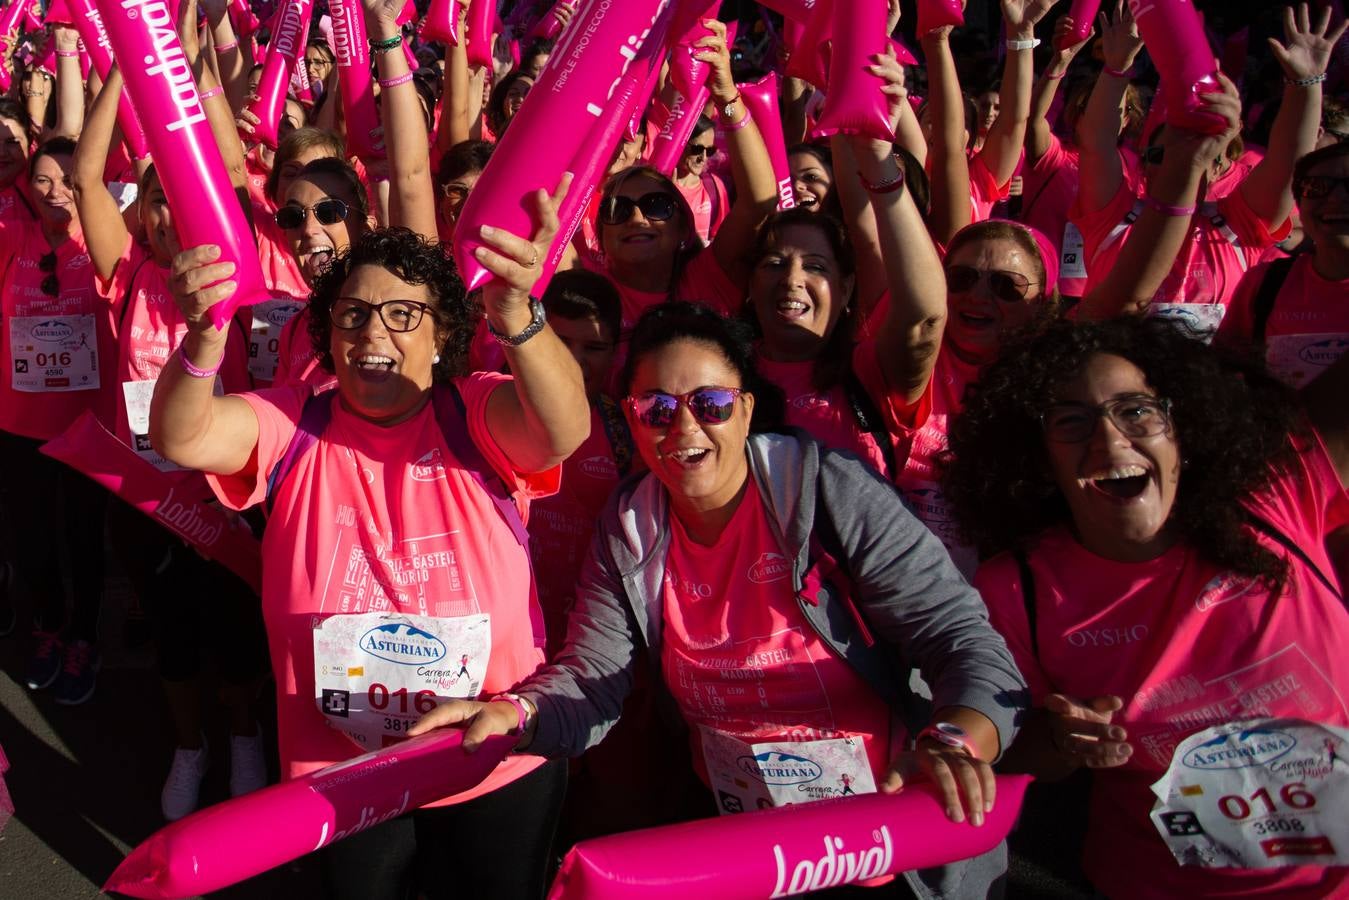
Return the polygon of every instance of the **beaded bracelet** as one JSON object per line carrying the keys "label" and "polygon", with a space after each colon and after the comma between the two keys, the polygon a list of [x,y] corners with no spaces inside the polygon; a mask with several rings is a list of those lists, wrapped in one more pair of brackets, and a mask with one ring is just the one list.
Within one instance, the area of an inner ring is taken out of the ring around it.
{"label": "beaded bracelet", "polygon": [[223,88],[219,85],[201,92],[199,95],[200,100],[204,102],[204,101],[220,95],[223,93]]}
{"label": "beaded bracelet", "polygon": [[372,51],[376,53],[386,53],[400,46],[404,39],[401,33],[387,39],[377,40],[373,39],[369,41],[369,46]]}
{"label": "beaded bracelet", "polygon": [[864,175],[859,171],[858,176],[864,189],[871,195],[883,195],[895,192],[903,188],[905,183],[905,172],[903,168],[897,166],[897,172],[893,178],[874,184],[868,181]]}
{"label": "beaded bracelet", "polygon": [[236,40],[229,42],[216,44],[214,48],[217,53],[225,52],[236,49],[240,43]]}
{"label": "beaded bracelet", "polygon": [[1310,86],[1324,82],[1327,78],[1327,72],[1322,72],[1320,74],[1299,79],[1291,79],[1285,78],[1285,84],[1289,86],[1302,87]]}
{"label": "beaded bracelet", "polygon": [[1186,217],[1193,216],[1196,211],[1196,206],[1192,205],[1188,206],[1175,206],[1164,204],[1158,201],[1148,194],[1145,198],[1145,205],[1165,215],[1175,217]]}
{"label": "beaded bracelet", "polygon": [[187,358],[183,345],[180,343],[177,354],[179,362],[184,371],[190,376],[203,379],[215,377],[220,370],[223,359],[210,369],[203,369],[196,366]]}
{"label": "beaded bracelet", "polygon": [[379,79],[378,83],[383,90],[407,83],[413,80],[414,76],[412,72],[406,72],[401,75],[386,79]]}

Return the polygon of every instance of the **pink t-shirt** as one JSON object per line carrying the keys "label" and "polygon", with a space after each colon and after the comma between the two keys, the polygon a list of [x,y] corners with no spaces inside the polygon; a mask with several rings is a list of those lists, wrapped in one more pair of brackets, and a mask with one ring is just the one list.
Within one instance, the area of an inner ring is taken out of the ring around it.
{"label": "pink t-shirt", "polygon": [[255,229],[257,240],[259,259],[267,289],[273,296],[284,295],[306,301],[311,292],[290,249],[288,236],[276,225],[272,213],[255,217]]}
{"label": "pink t-shirt", "polygon": [[729,204],[725,185],[717,175],[707,174],[694,187],[686,187],[676,182],[677,187],[693,212],[695,231],[704,244],[709,244],[726,216]]}
{"label": "pink t-shirt", "polygon": [[321,368],[308,331],[309,309],[307,305],[286,322],[281,331],[277,356],[277,365],[273,380],[274,385],[307,383],[317,391],[336,384],[336,377]]}
{"label": "pink t-shirt", "polygon": [[[484,489],[452,456],[430,403],[405,423],[386,428],[360,418],[335,401],[332,419],[314,449],[304,454],[278,488],[263,542],[263,609],[277,689],[278,735],[282,772],[289,779],[361,754],[361,746],[328,725],[315,703],[313,629],[318,622],[332,615],[387,611],[442,617],[489,614],[492,647],[481,692],[485,697],[509,689],[543,662],[542,634],[535,634],[536,604],[527,556]],[[258,417],[257,466],[235,474],[207,476],[219,500],[232,509],[245,509],[264,500],[268,475],[286,451],[310,391],[303,385],[242,394]],[[491,392],[510,380],[503,376],[475,375],[456,380],[467,408],[469,434],[493,468],[526,498],[545,495],[557,489],[559,469],[528,476],[515,471],[487,428],[486,409]],[[489,792],[537,768],[542,759],[518,754],[509,758],[476,788],[437,803],[460,802]]]}
{"label": "pink t-shirt", "polygon": [[[1085,698],[1116,694],[1126,703],[1114,720],[1127,729],[1134,752],[1126,766],[1095,771],[1083,867],[1097,888],[1113,897],[1142,898],[1272,896],[1283,898],[1343,897],[1349,889],[1349,869],[1304,868],[1259,870],[1211,869],[1178,866],[1149,817],[1155,798],[1149,788],[1170,766],[1173,748],[1188,736],[1212,725],[1252,716],[1295,717],[1344,727],[1349,725],[1349,611],[1302,565],[1292,559],[1289,586],[1275,599],[1261,584],[1204,560],[1189,545],[1178,545],[1148,563],[1122,563],[1096,556],[1078,544],[1065,527],[1055,527],[1036,540],[1027,555],[1034,578],[1039,657],[1032,652],[1018,567],[1010,555],[1000,555],[979,568],[975,581],[1030,688],[1036,706],[1052,691]],[[1328,510],[1345,496],[1331,463],[1318,441],[1247,505],[1303,548],[1325,574],[1334,573],[1324,551]],[[1289,556],[1276,542],[1255,531],[1262,545],[1283,557]]]}
{"label": "pink t-shirt", "polygon": [[[1315,272],[1313,254],[1303,254],[1295,260],[1277,294],[1265,326],[1265,358],[1272,371],[1291,386],[1300,388],[1322,373],[1349,348],[1349,280],[1329,281]],[[1219,341],[1237,343],[1251,340],[1254,330],[1254,299],[1270,268],[1267,263],[1252,269],[1240,283],[1219,332]]]}
{"label": "pink t-shirt", "polygon": [[[78,228],[54,251],[55,266],[44,273],[39,261],[53,251],[38,223],[30,219],[0,220],[0,304],[0,429],[43,441],[56,437],[87,408],[106,416],[114,378],[112,363],[116,349],[106,305],[95,291],[93,266]],[[58,295],[49,295],[40,286],[51,273],[57,275]]]}
{"label": "pink t-shirt", "polygon": [[690,540],[676,517],[670,516],[671,539],[664,582],[662,661],[664,679],[690,727],[695,768],[706,783],[708,777],[697,726],[704,726],[748,742],[820,740],[852,736],[861,737],[873,775],[878,781],[890,764],[891,711],[858,674],[824,644],[800,610],[792,584],[792,563],[782,555],[758,491],[751,485],[714,547],[705,547]]}
{"label": "pink t-shirt", "polygon": [[[1192,221],[1192,229],[1165,280],[1152,299],[1153,304],[1203,304],[1227,307],[1241,278],[1267,247],[1286,236],[1291,225],[1287,220],[1271,231],[1249,208],[1239,190],[1212,203],[1201,204]],[[1142,199],[1123,181],[1114,198],[1100,211],[1083,210],[1080,196],[1071,209],[1071,218],[1083,235],[1088,272],[1087,292],[1093,290],[1113,268],[1142,207]],[[1220,319],[1222,312],[1214,312],[1215,319]]]}
{"label": "pink t-shirt", "polygon": [[990,218],[995,205],[1009,196],[1010,177],[1006,183],[999,185],[994,176],[980,156],[976,155],[969,160],[969,167],[972,209],[972,222],[984,221]]}
{"label": "pink t-shirt", "polygon": [[22,189],[17,182],[9,187],[0,190],[0,222],[5,223],[30,222],[37,221],[31,206],[31,201],[21,193]]}

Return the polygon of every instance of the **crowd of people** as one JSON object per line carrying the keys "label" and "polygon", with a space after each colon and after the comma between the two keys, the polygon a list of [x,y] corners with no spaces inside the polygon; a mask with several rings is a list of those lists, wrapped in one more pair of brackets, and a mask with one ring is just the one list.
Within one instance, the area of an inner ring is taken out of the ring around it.
{"label": "crowd of people", "polygon": [[[997,801],[995,773],[1093,774],[1081,868],[1102,897],[1349,896],[1349,851],[1314,843],[1253,860],[1164,805],[1192,737],[1324,728],[1325,793],[1248,827],[1321,835],[1311,805],[1343,810],[1349,691],[1349,495],[1349,46],[1338,2],[1248,11],[1204,7],[1215,72],[1188,121],[1168,111],[1131,2],[1106,0],[1093,24],[1046,0],[969,4],[963,25],[923,32],[890,0],[887,49],[863,60],[894,134],[817,133],[831,88],[774,3],[727,3],[687,51],[706,68],[706,101],[673,165],[652,163],[678,88],[662,70],[644,115],[616,139],[610,162],[572,235],[559,218],[574,178],[543,186],[517,174],[533,230],[482,226],[473,257],[492,277],[469,292],[450,252],[464,209],[520,112],[545,102],[552,55],[591,3],[504,2],[490,65],[471,64],[468,43],[424,42],[401,0],[360,0],[383,134],[379,154],[352,154],[330,20],[318,7],[273,139],[253,111],[270,27],[246,32],[236,2],[183,0],[177,34],[256,248],[268,296],[218,325],[209,312],[239,288],[219,246],[183,246],[176,225],[200,211],[170,203],[155,167],[123,138],[121,74],[87,71],[69,15],[3,35],[13,88],[0,101],[1,638],[27,641],[26,686],[73,706],[96,697],[105,559],[126,575],[151,624],[173,736],[160,803],[169,822],[195,811],[209,758],[227,759],[235,797],[265,786],[271,741],[287,780],[439,727],[463,728],[470,752],[491,734],[518,736],[517,750],[482,783],[317,851],[329,897],[542,897],[559,851],[586,836],[788,803],[933,784],[951,821],[978,827]],[[261,588],[41,448],[90,414],[181,496],[216,505],[260,541]],[[1009,865],[1006,848],[867,888],[878,897],[1000,897]],[[821,774],[807,794],[749,784],[735,760],[808,755]],[[756,121],[741,88],[776,70],[780,121]],[[206,746],[207,696],[227,706],[229,748]],[[434,663],[407,666],[374,647],[439,647]],[[260,691],[275,690],[276,721],[259,721]],[[527,37],[552,16],[560,39]],[[470,2],[452,0],[464,36]]]}

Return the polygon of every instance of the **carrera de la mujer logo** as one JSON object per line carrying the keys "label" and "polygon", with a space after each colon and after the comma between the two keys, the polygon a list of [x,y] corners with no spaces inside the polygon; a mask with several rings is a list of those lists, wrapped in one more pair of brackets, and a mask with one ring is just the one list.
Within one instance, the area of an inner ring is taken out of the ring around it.
{"label": "carrera de la mujer logo", "polygon": [[436,636],[404,622],[381,625],[367,631],[359,640],[360,649],[371,656],[401,665],[424,665],[438,661],[447,655],[446,645]]}

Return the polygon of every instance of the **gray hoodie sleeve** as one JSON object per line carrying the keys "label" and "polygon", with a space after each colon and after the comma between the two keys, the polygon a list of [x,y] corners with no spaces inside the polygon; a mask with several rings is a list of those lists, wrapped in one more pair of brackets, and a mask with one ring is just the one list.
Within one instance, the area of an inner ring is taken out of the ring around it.
{"label": "gray hoodie sleeve", "polygon": [[991,627],[983,600],[959,573],[940,541],[904,507],[891,486],[857,460],[827,451],[821,455],[820,495],[816,499],[834,524],[855,588],[855,597],[878,636],[897,648],[905,661],[917,667],[932,690],[934,710],[949,706],[969,707],[985,714],[997,727],[1002,750],[1009,746],[1028,699],[1025,684],[1002,637]]}

